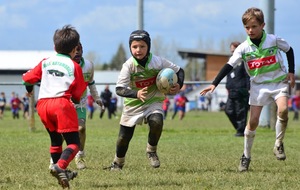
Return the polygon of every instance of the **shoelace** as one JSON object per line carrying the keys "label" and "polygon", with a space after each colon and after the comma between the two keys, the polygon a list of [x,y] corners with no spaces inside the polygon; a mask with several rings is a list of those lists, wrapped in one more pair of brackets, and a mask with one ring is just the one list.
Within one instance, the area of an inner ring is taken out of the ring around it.
{"label": "shoelace", "polygon": [[280,145],[277,149],[280,154],[282,154],[284,151],[283,145]]}
{"label": "shoelace", "polygon": [[109,166],[105,167],[103,167],[103,170],[110,170],[114,168],[121,168],[119,169],[123,168],[115,163],[113,163]]}
{"label": "shoelace", "polygon": [[149,158],[159,159],[158,158],[158,157],[156,153],[154,152],[149,152],[148,155],[149,153]]}
{"label": "shoelace", "polygon": [[242,157],[241,162],[243,166],[247,166],[248,160],[246,157]]}

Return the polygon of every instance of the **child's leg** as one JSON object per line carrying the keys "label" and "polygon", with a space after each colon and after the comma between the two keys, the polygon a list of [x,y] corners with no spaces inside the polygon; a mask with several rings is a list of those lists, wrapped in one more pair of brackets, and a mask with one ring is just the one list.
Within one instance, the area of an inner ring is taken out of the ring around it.
{"label": "child's leg", "polygon": [[[147,119],[147,120],[149,124],[149,128],[148,141],[146,149],[146,153],[147,157],[149,160],[152,167],[156,168],[160,167],[160,162],[157,153],[157,145],[159,140],[161,136],[163,125],[163,115],[159,113],[153,113],[155,114],[151,114]],[[180,110],[179,113],[181,112]]]}
{"label": "child's leg", "polygon": [[275,128],[276,132],[276,139],[275,146],[280,146],[283,142],[288,121],[288,110],[287,101],[287,97],[283,96],[285,97],[281,97],[276,100],[277,108],[278,108],[277,115],[277,119]]}
{"label": "child's leg", "polygon": [[256,132],[256,130],[252,131],[247,128],[246,128],[244,132],[244,154],[246,158],[250,158],[251,156],[251,150],[253,145],[254,139]]}
{"label": "child's leg", "polygon": [[262,106],[251,106],[250,109],[250,118],[247,126],[246,127],[244,134],[244,154],[246,158],[250,158],[251,156],[251,151],[254,140],[255,135],[256,133],[256,129],[258,125],[259,121],[260,114],[262,109]]}
{"label": "child's leg", "polygon": [[71,132],[67,133],[64,133],[62,134],[67,144],[67,146],[63,151],[60,158],[57,163],[58,166],[62,169],[66,169],[71,161],[72,161],[79,150],[80,142],[79,137],[79,133],[77,132]]}
{"label": "child's leg", "polygon": [[[161,136],[163,125],[163,115],[158,113],[153,113],[155,114],[151,114],[147,119],[149,126],[150,130],[149,128],[148,140],[148,144],[152,147],[156,147],[158,143],[159,140]],[[156,148],[155,149],[155,150],[146,150],[152,152],[156,151]]]}
{"label": "child's leg", "polygon": [[125,156],[129,146],[130,141],[131,141],[135,128],[135,126],[131,127],[127,127],[127,126],[120,125],[119,135],[118,138],[116,146],[116,152],[115,157],[113,162],[117,163],[119,166],[123,166],[125,161]]}
{"label": "child's leg", "polygon": [[57,131],[50,132],[47,128],[48,133],[50,137],[51,142],[50,151],[52,164],[56,164],[59,159],[60,159],[62,152],[62,147],[63,139],[61,134],[56,132]]}

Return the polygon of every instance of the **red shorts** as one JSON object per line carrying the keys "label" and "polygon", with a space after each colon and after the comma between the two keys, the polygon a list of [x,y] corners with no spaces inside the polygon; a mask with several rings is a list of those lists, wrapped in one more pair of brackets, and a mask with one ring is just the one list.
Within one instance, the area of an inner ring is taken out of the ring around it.
{"label": "red shorts", "polygon": [[78,132],[78,121],[77,114],[75,108],[73,104],[70,99],[64,98],[48,98],[46,99],[40,99],[37,104],[37,110],[41,120],[45,127],[51,131],[55,131],[59,133],[74,132]]}

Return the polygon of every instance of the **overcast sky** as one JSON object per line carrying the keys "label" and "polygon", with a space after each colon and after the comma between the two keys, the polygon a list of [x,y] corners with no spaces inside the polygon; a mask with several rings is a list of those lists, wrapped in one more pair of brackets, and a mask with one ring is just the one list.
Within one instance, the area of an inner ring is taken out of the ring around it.
{"label": "overcast sky", "polygon": [[[0,50],[52,50],[53,46],[52,37],[55,30],[67,24],[71,24],[79,31],[84,48],[84,53],[95,52],[99,58],[101,62],[109,62],[114,54],[115,54],[120,43],[124,44],[127,52],[128,50],[128,37],[131,32],[137,28],[137,0],[0,0]],[[205,40],[211,40],[217,44],[222,40],[238,35],[245,34],[241,20],[241,16],[248,7],[257,7],[262,8],[263,4],[261,2],[266,0],[144,0],[144,27],[150,34],[152,38],[160,36],[164,43],[175,43],[178,48],[197,48],[200,39]],[[300,25],[299,23],[300,13],[299,9],[300,5],[300,0],[275,0],[275,33],[287,40],[294,49],[296,60],[296,64],[300,65],[298,61],[300,46]]]}

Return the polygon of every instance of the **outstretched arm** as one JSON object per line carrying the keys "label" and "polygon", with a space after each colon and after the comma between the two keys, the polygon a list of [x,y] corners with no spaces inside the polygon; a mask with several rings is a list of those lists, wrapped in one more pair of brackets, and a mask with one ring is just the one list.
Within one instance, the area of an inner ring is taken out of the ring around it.
{"label": "outstretched arm", "polygon": [[221,81],[233,68],[231,65],[227,64],[226,63],[218,74],[215,79],[210,86],[204,89],[200,92],[200,96],[201,94],[202,96],[206,94],[207,92],[211,92],[212,93],[217,86]]}

